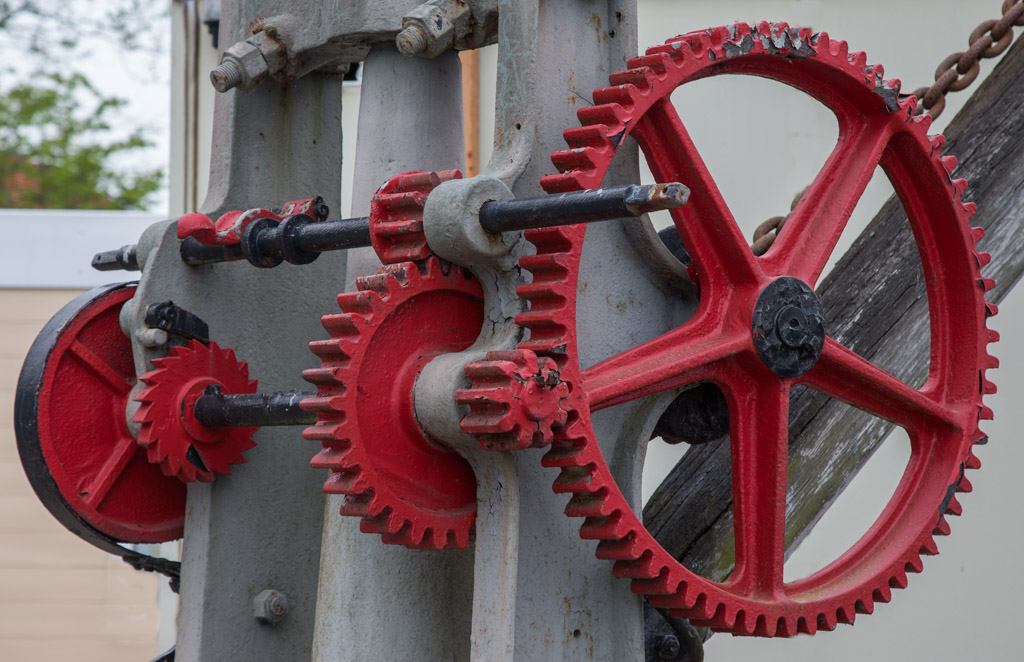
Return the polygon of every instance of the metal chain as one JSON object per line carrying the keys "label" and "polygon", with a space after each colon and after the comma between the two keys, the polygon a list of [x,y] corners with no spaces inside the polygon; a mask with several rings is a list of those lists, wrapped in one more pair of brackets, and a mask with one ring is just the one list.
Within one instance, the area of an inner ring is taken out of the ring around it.
{"label": "metal chain", "polygon": [[[968,50],[951,54],[940,63],[935,73],[935,83],[930,86],[916,89],[911,93],[921,101],[915,108],[915,115],[923,114],[926,110],[934,120],[944,111],[946,104],[946,96],[949,92],[965,90],[978,78],[980,71],[980,59],[999,57],[1010,47],[1014,39],[1013,26],[1024,26],[1024,0],[1002,0],[1002,18],[985,20],[970,34]],[[788,216],[777,216],[769,219],[756,228],[753,235],[752,251],[757,256],[763,255],[771,246]],[[791,212],[802,197],[802,192],[794,198]]]}

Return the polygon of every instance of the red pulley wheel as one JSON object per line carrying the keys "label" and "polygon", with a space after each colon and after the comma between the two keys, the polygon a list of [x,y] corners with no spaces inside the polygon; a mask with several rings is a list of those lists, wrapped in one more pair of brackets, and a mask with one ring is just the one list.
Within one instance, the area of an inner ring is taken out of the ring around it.
{"label": "red pulley wheel", "polygon": [[187,487],[175,478],[164,476],[159,466],[148,462],[145,451],[128,431],[125,408],[136,381],[131,344],[119,326],[119,310],[135,294],[135,283],[102,286],[83,294],[62,308],[45,326],[29,350],[20,375],[15,400],[15,429],[21,462],[34,491],[53,516],[71,531],[91,542],[100,534],[103,538],[132,543],[158,543],[182,537]]}

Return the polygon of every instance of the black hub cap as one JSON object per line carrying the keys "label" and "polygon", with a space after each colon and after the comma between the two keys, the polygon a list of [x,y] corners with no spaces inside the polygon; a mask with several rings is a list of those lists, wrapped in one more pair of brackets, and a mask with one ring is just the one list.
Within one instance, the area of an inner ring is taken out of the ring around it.
{"label": "black hub cap", "polygon": [[785,378],[799,377],[811,369],[819,358],[824,344],[825,333],[823,309],[815,294],[807,284],[796,278],[785,276],[770,283],[760,294],[754,308],[752,324],[754,344],[761,359],[774,373]]}

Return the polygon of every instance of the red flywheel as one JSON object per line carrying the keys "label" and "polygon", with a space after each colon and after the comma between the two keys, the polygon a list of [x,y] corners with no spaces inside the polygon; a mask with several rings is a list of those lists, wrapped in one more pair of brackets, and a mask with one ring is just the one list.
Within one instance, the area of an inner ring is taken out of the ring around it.
{"label": "red flywheel", "polygon": [[40,500],[62,525],[87,540],[96,541],[98,532],[104,540],[138,543],[155,543],[181,538],[184,525],[186,485],[161,473],[160,467],[147,461],[146,453],[129,431],[125,409],[136,380],[131,343],[119,326],[119,310],[135,294],[135,283],[103,286],[81,295],[58,312],[43,329],[28,352],[19,380],[15,403],[15,428],[20,456],[28,478]]}
{"label": "red flywheel", "polygon": [[[680,181],[692,189],[688,205],[672,211],[673,221],[692,259],[702,289],[698,310],[686,324],[581,371],[576,344],[577,280],[585,225],[527,231],[538,252],[520,259],[534,280],[518,290],[531,307],[516,319],[531,335],[519,348],[553,360],[570,387],[568,424],[557,428],[543,464],[562,469],[554,491],[572,494],[566,514],[586,518],[580,535],[599,541],[597,556],[615,561],[614,574],[631,580],[634,592],[648,594],[650,602],[712,629],[765,636],[785,636],[831,628],[890,599],[892,587],[905,587],[908,573],[922,570],[921,555],[938,553],[932,536],[949,532],[943,515],[961,511],[953,492],[970,490],[962,471],[980,466],[970,447],[983,438],[978,420],[992,417],[981,397],[996,390],[984,373],[998,364],[986,350],[997,335],[986,328],[986,319],[997,311],[983,299],[992,282],[979,274],[989,256],[974,249],[983,232],[968,225],[973,206],[960,203],[967,182],[951,178],[956,159],[940,156],[943,138],[927,136],[930,118],[913,118],[916,99],[899,95],[899,81],[885,81],[882,66],[867,66],[864,53],[849,53],[846,43],[787,24],[737,24],[679,36],[631,61],[629,70],[611,75],[613,86],[594,92],[595,106],[578,111],[582,126],[564,132],[570,148],[551,157],[561,173],[542,179],[548,193],[598,188],[625,135],[636,139],[657,181]],[[720,583],[688,570],[658,544],[615,483],[591,425],[592,412],[702,380],[719,385],[729,403],[736,563],[732,576]],[[834,113],[840,126],[838,143],[768,253],[755,258],[670,101],[670,93],[686,82],[721,74],[755,75],[785,83],[814,97]],[[911,437],[911,459],[894,496],[871,529],[839,559],[805,579],[787,583],[783,578],[790,389],[800,383],[903,427]],[[925,275],[930,318],[931,354],[928,377],[921,389],[911,388],[830,338],[813,289],[853,209],[878,164],[884,169],[907,211]]]}

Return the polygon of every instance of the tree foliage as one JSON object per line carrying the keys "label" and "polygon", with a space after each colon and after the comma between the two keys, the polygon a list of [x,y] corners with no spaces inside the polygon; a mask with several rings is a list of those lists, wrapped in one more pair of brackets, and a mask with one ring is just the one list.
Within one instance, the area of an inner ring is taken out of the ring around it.
{"label": "tree foliage", "polygon": [[166,4],[141,0],[110,0],[100,10],[94,3],[77,0],[0,0],[0,57],[13,64],[0,72],[0,207],[41,208],[118,209],[145,208],[154,192],[160,189],[163,177],[162,169],[130,172],[121,157],[152,146],[142,130],[126,131],[121,113],[126,101],[102,94],[74,65],[100,39],[133,53],[152,54],[160,50],[154,34],[155,17],[166,10]]}
{"label": "tree foliage", "polygon": [[159,189],[163,174],[161,169],[132,174],[120,172],[111,165],[111,159],[119,154],[150,146],[140,129],[123,138],[114,140],[104,139],[112,127],[111,120],[125,101],[102,96],[82,74],[63,75],[54,73],[35,77],[32,82],[22,82],[3,92],[0,100],[0,207],[31,208],[121,209],[144,208],[149,196]]}

